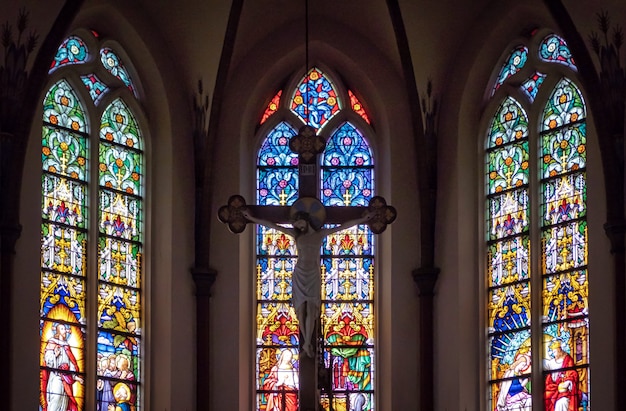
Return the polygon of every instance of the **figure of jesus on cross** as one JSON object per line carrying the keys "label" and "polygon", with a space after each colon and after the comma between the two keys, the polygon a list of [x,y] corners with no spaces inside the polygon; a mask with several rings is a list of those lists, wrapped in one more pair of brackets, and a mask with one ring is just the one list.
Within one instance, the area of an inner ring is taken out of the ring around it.
{"label": "figure of jesus on cross", "polygon": [[[321,296],[320,248],[325,237],[338,231],[367,222],[375,215],[371,211],[366,211],[363,217],[329,228],[322,229],[313,222],[309,213],[305,211],[295,211],[293,218],[293,228],[284,227],[267,220],[256,218],[246,208],[242,213],[245,218],[251,221],[277,230],[291,236],[295,239],[298,258],[292,276],[292,300],[300,326],[301,344],[304,351],[309,357],[314,358],[316,343],[313,336],[320,316]],[[304,203],[310,203],[318,200],[310,198],[303,198],[297,201]]]}
{"label": "figure of jesus on cross", "polygon": [[[367,207],[361,206],[326,207],[318,200],[319,184],[318,155],[324,151],[326,141],[311,127],[305,124],[289,142],[290,149],[298,154],[299,166],[299,198],[290,206],[271,206],[247,205],[243,197],[239,195],[232,195],[227,204],[219,209],[217,217],[235,233],[242,233],[248,223],[256,223],[277,230],[294,238],[297,258],[292,275],[292,299],[300,329],[300,347],[306,355],[300,357],[300,410],[306,411],[319,409],[319,398],[315,394],[317,388],[323,388],[332,399],[330,382],[319,381],[326,373],[319,368],[321,355],[318,332],[321,314],[321,269],[320,254],[324,239],[329,235],[359,224],[367,224],[373,234],[380,234],[396,217],[396,210],[387,204],[382,197],[376,196],[371,198]],[[333,226],[324,227],[325,223]]]}

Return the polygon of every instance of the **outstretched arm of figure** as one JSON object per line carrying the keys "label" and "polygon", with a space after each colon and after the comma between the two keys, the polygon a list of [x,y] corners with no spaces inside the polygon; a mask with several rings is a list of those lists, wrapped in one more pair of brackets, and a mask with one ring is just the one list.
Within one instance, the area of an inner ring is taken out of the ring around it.
{"label": "outstretched arm of figure", "polygon": [[249,210],[245,209],[242,211],[242,215],[248,220],[253,222],[267,227],[272,228],[289,235],[293,235],[293,230],[289,228],[281,226],[273,222],[255,217],[251,214]]}
{"label": "outstretched arm of figure", "polygon": [[324,235],[329,235],[339,231],[345,229],[349,228],[353,226],[366,223],[374,217],[376,214],[370,211],[367,211],[361,218],[350,220],[340,225],[319,231]]}

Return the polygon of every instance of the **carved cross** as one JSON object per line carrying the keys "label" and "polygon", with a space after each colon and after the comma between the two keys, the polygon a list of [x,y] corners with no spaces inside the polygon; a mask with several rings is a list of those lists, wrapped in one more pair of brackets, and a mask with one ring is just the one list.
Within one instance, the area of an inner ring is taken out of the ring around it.
{"label": "carved cross", "polygon": [[[270,206],[248,205],[243,197],[239,195],[234,195],[229,198],[228,204],[221,207],[218,211],[218,218],[227,225],[232,233],[242,233],[249,222],[242,214],[244,210],[249,210],[251,214],[259,218],[276,223],[290,223],[290,209],[300,202],[308,199],[324,208],[325,220],[321,223],[328,224],[341,224],[348,221],[360,218],[366,211],[373,215],[367,223],[373,233],[378,234],[384,231],[387,225],[393,222],[396,217],[396,211],[394,207],[387,205],[385,199],[381,197],[373,197],[370,201],[368,207],[345,206],[339,207],[323,207],[317,198],[319,191],[319,166],[318,155],[324,151],[326,144],[325,139],[321,136],[316,134],[316,130],[310,126],[306,125],[300,128],[299,133],[290,140],[289,147],[299,157],[299,198],[292,207],[286,206],[281,198],[281,206]],[[322,353],[317,352],[316,358],[311,358],[305,355],[300,355],[300,388],[299,409],[303,411],[315,411],[321,408],[317,389],[323,387],[327,389],[330,384],[329,380],[324,382],[323,376],[329,371],[319,367]],[[350,204],[350,196],[347,192],[344,198],[344,204]],[[328,392],[329,397],[332,398],[332,393]],[[319,335],[315,339],[319,341]],[[300,341],[304,340],[301,335]]]}

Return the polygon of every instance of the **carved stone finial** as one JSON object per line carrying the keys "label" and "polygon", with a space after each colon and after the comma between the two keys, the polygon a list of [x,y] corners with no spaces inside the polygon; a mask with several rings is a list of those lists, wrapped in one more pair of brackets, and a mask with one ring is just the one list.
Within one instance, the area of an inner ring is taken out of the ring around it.
{"label": "carved stone finial", "polygon": [[4,62],[0,66],[0,131],[13,133],[19,126],[18,121],[20,117],[18,114],[23,107],[25,95],[28,73],[26,69],[28,58],[36,46],[38,38],[37,32],[31,31],[28,35],[24,34],[28,26],[29,14],[25,9],[20,9],[16,26],[17,30],[17,38],[14,37],[13,26],[6,22],[2,25],[1,41],[5,54]]}

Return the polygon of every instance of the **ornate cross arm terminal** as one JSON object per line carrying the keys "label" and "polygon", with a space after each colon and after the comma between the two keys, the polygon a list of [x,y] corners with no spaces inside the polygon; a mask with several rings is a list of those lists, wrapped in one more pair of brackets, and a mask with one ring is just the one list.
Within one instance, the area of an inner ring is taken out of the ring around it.
{"label": "ornate cross arm terminal", "polygon": [[368,212],[374,214],[367,223],[373,233],[378,234],[382,233],[386,229],[387,225],[392,223],[396,218],[397,214],[396,209],[392,206],[388,206],[384,198],[379,196],[375,196],[370,201],[368,207]]}
{"label": "ornate cross arm terminal", "polygon": [[227,205],[221,207],[218,211],[218,219],[223,223],[227,224],[231,232],[238,234],[244,231],[246,225],[249,221],[244,217],[243,212],[247,207],[245,200],[241,195],[232,195],[229,199]]}

